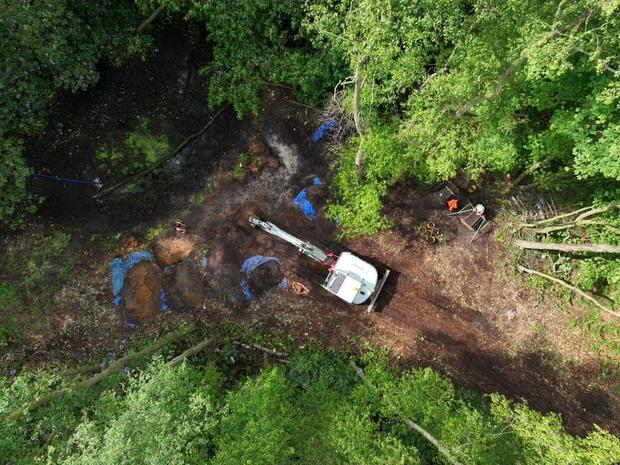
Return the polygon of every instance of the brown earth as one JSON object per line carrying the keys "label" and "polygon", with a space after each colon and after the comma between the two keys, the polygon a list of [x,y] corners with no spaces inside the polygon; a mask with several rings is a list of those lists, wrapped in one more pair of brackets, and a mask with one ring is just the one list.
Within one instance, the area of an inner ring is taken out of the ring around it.
{"label": "brown earth", "polygon": [[248,280],[249,287],[253,292],[255,296],[260,296],[266,292],[277,287],[284,277],[281,267],[274,259],[263,264],[255,269]]}
{"label": "brown earth", "polygon": [[202,309],[206,295],[206,287],[202,276],[193,263],[179,263],[173,269],[169,277],[164,278],[166,292],[173,310],[177,311],[190,310],[196,311]]}
{"label": "brown earth", "polygon": [[158,239],[153,248],[153,254],[158,262],[165,266],[171,266],[189,257],[195,244],[191,237],[185,236],[178,237],[170,237]]}
{"label": "brown earth", "polygon": [[162,288],[162,274],[157,265],[147,261],[143,261],[134,266],[127,274],[122,292],[121,315],[125,322],[134,324],[152,318],[160,313],[161,307],[160,293]]}

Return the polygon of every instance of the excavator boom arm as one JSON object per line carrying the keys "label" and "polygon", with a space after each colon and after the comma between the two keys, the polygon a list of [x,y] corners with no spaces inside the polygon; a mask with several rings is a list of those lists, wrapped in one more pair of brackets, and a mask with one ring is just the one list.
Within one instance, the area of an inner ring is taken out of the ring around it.
{"label": "excavator boom arm", "polygon": [[334,260],[327,253],[310,243],[302,240],[288,233],[272,223],[252,216],[249,220],[251,225],[279,238],[297,247],[300,252],[317,261],[323,264],[330,263]]}

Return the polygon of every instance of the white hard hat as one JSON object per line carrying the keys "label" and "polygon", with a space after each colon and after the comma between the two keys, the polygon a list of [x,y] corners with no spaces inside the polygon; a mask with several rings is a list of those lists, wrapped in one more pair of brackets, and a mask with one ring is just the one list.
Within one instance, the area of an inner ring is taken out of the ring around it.
{"label": "white hard hat", "polygon": [[484,214],[485,210],[485,209],[484,205],[480,204],[478,204],[475,206],[475,210],[476,214],[480,215]]}

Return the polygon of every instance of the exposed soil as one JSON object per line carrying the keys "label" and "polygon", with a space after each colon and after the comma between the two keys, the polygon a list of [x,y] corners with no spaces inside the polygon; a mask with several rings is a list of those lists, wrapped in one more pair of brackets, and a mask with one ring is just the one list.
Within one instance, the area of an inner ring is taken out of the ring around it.
{"label": "exposed soil", "polygon": [[[105,200],[102,206],[76,200],[74,213],[66,213],[64,190],[51,193],[46,213],[82,232],[79,238],[81,250],[95,249],[89,237],[98,227],[127,234],[129,245],[119,244],[113,251],[99,248],[83,271],[57,293],[56,304],[47,317],[51,322],[49,331],[33,331],[23,345],[3,353],[2,362],[8,364],[74,361],[122,350],[129,341],[158,336],[189,319],[218,324],[232,321],[245,326],[259,325],[265,333],[292,335],[300,345],[317,339],[326,344],[362,350],[364,339],[388,348],[406,366],[433,366],[460,385],[527,400],[536,410],[560,412],[571,432],[585,433],[596,423],[619,434],[620,400],[613,395],[612,382],[600,378],[600,363],[587,346],[587,338],[567,321],[584,310],[552,299],[545,300],[513,276],[507,253],[490,232],[469,245],[471,233],[446,211],[426,187],[408,183],[393,191],[385,207],[394,227],[378,235],[341,244],[382,269],[393,270],[373,313],[344,303],[320,288],[326,269],[297,253],[291,245],[249,227],[249,216],[259,216],[316,245],[328,248],[335,240],[338,227],[323,214],[330,181],[329,160],[322,145],[309,143],[314,123],[312,115],[289,102],[287,93],[273,90],[265,95],[258,117],[238,122],[228,113],[214,127],[179,154],[178,177],[164,181],[151,179],[155,196],[150,208],[136,211],[131,196]],[[104,74],[101,86],[82,97],[84,107],[60,107],[66,124],[90,130],[88,117],[104,105],[92,97],[100,95],[104,103],[119,96],[112,87],[119,86],[130,96],[111,111],[113,120],[128,112],[155,114],[162,109],[158,105],[128,110],[133,99],[162,100],[176,110],[162,114],[165,121],[179,121],[178,134],[193,133],[192,123],[209,119],[203,101],[172,96],[184,89],[202,89],[204,84],[191,72],[187,78],[189,56],[175,45],[147,67],[157,78],[142,82],[132,73],[140,73],[141,67],[130,67],[112,75]],[[161,275],[146,264],[134,273],[137,286],[127,295],[126,312],[135,312],[132,299],[148,303],[147,316],[155,316],[133,331],[122,329],[111,299],[109,263],[112,257],[129,249],[152,247],[140,239],[147,229],[162,223],[166,228],[161,237],[170,237],[177,217],[187,224],[195,248],[178,247],[184,253],[160,261],[171,264],[184,259],[163,279],[173,308],[166,314],[160,315]],[[249,285],[264,296],[247,303],[240,289],[242,261],[253,255],[277,256],[283,265],[266,265],[257,270]],[[305,186],[318,209],[317,220],[309,221],[291,201]],[[302,297],[289,290],[273,290],[283,275],[290,281],[299,281],[311,290]],[[435,245],[426,244],[418,226],[424,227],[431,221],[440,232]],[[239,175],[239,154],[247,152],[252,160]],[[144,82],[163,87],[144,97]],[[109,128],[104,124],[85,137],[100,135]],[[83,155],[93,148],[77,144],[75,149]],[[206,256],[209,265],[202,271],[197,263]],[[85,175],[85,168],[75,165],[74,175]],[[322,186],[312,186],[313,177],[321,177]]]}
{"label": "exposed soil", "polygon": [[202,276],[193,263],[180,263],[173,268],[164,279],[166,292],[172,307],[176,311],[197,311],[202,309],[206,296],[206,287]]}
{"label": "exposed soil", "polygon": [[253,292],[254,295],[258,297],[262,295],[266,292],[276,288],[282,280],[284,275],[280,265],[275,260],[271,260],[256,268],[253,272],[248,281],[249,287]]}
{"label": "exposed soil", "polygon": [[143,261],[136,265],[128,272],[121,295],[122,299],[121,308],[122,317],[126,323],[130,323],[135,324],[149,319],[160,313],[162,306],[160,298],[160,294],[162,289],[162,274],[157,265],[147,261]]}
{"label": "exposed soil", "polygon": [[184,236],[178,237],[163,237],[158,240],[153,248],[153,252],[155,257],[158,262],[165,266],[170,266],[175,264],[188,257],[191,253],[194,246],[194,242],[190,237]]}

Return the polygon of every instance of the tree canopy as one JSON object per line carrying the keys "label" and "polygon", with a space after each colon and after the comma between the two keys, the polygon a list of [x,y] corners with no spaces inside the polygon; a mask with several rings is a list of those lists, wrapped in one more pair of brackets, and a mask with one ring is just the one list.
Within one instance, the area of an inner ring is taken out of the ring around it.
{"label": "tree canopy", "polygon": [[[453,387],[451,382],[430,369],[415,369],[403,372],[391,368],[383,354],[374,351],[361,358],[331,351],[308,351],[295,354],[287,366],[266,365],[260,370],[247,375],[249,356],[237,353],[231,346],[223,346],[222,351],[237,361],[232,364],[219,358],[172,366],[159,356],[143,368],[131,370],[128,377],[120,373],[99,386],[58,399],[16,421],[3,420],[0,426],[0,463],[14,464],[29,463],[110,465],[159,463],[182,464],[286,464],[293,463],[386,464],[461,463],[466,464],[609,465],[620,456],[620,441],[597,427],[584,439],[567,434],[558,415],[542,415],[519,403],[513,403],[498,394],[486,397]],[[5,413],[55,385],[66,385],[67,380],[50,374],[25,372],[10,382],[4,378],[0,395],[0,415]],[[450,453],[450,460],[410,424],[422,429]],[[363,370],[363,379],[355,370]]]}

